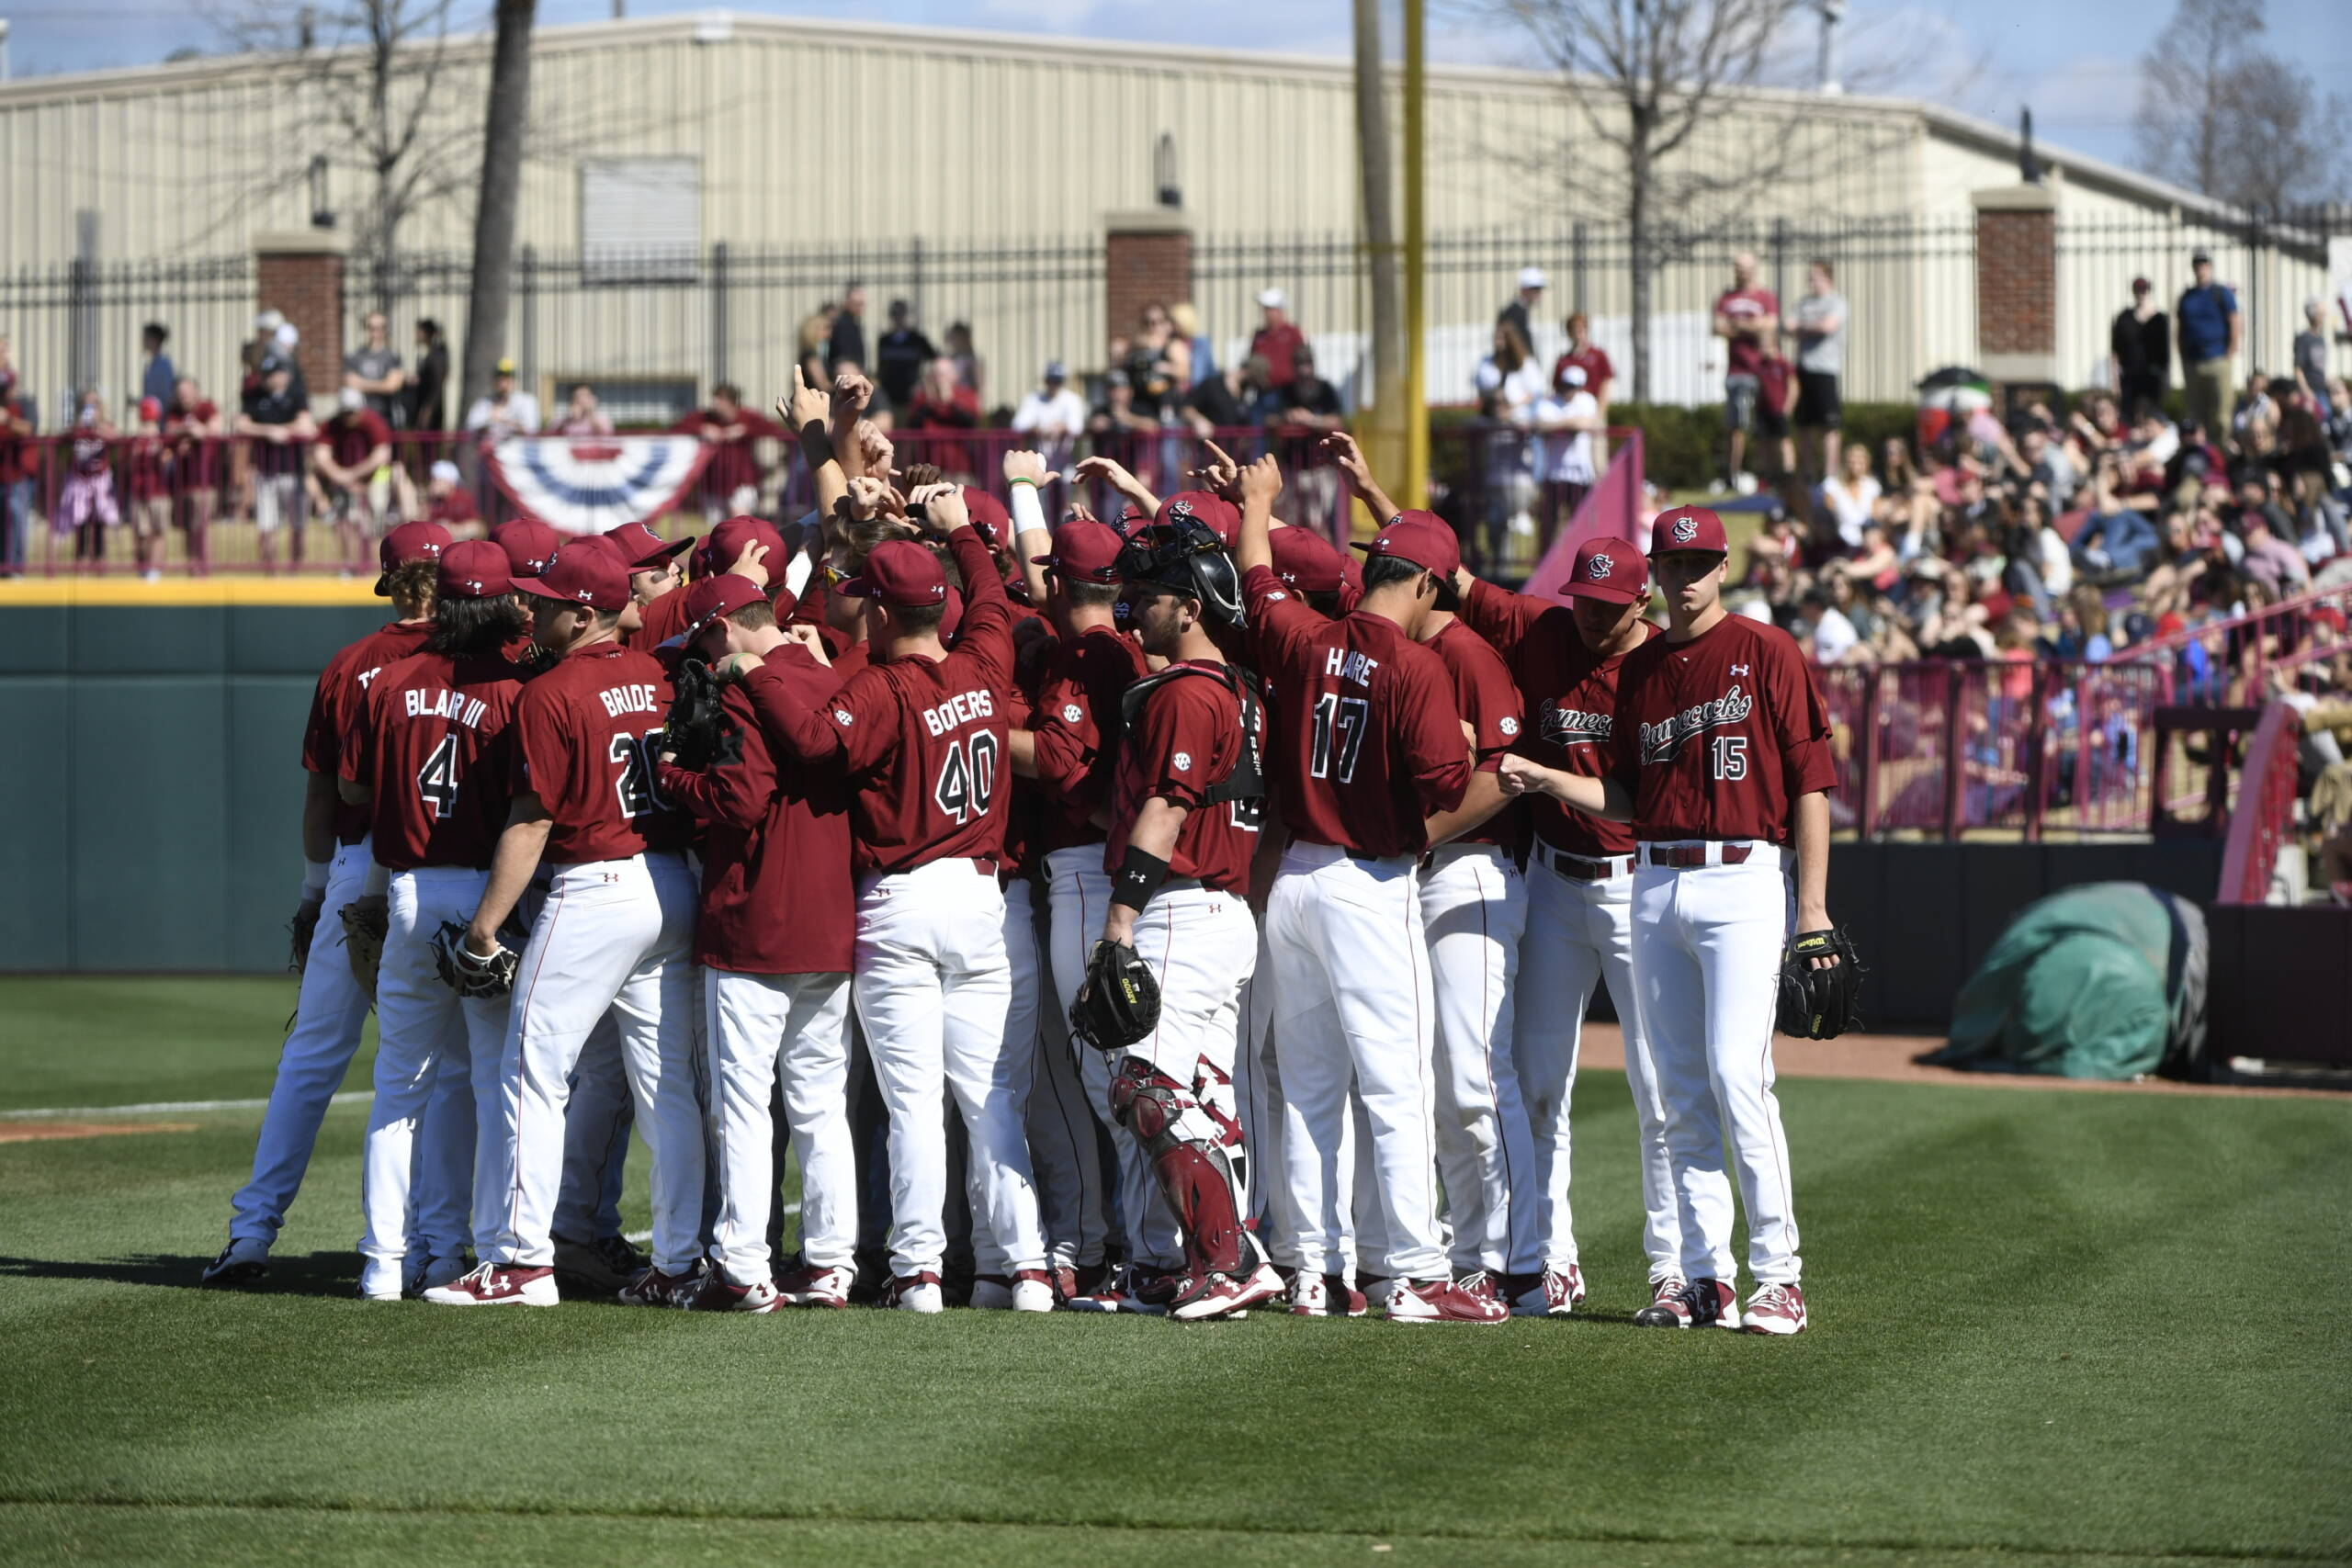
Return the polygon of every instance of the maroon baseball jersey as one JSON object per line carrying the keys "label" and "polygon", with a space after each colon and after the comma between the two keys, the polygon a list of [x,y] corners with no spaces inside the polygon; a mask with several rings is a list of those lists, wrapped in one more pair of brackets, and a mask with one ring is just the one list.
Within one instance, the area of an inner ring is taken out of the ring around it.
{"label": "maroon baseball jersey", "polygon": [[1472,769],[1449,674],[1440,656],[1412,641],[1392,622],[1364,611],[1329,621],[1300,602],[1271,570],[1258,566],[1244,575],[1248,624],[1273,711],[1272,773],[1283,821],[1294,838],[1377,857],[1419,853],[1426,845],[1425,818],[1460,805]]}
{"label": "maroon baseball jersey", "polygon": [[[662,792],[707,824],[694,960],[710,968],[750,974],[843,973],[851,969],[854,946],[854,896],[847,800],[839,771],[797,767],[779,769],[743,686],[730,683],[723,692],[722,707],[737,731],[724,756],[707,769],[690,772],[664,763],[658,772]],[[780,687],[805,706],[824,703],[838,690],[842,677],[804,656],[786,660],[771,654]]]}
{"label": "maroon baseball jersey", "polygon": [[[428,621],[391,623],[345,647],[331,659],[318,680],[304,734],[302,762],[305,769],[331,779],[340,775],[342,739],[357,720],[368,685],[382,668],[417,652],[431,626]],[[334,829],[339,844],[357,844],[369,832],[369,807],[337,804]]]}
{"label": "maroon baseball jersey", "polygon": [[389,424],[374,411],[364,409],[339,412],[326,421],[322,433],[329,444],[332,461],[346,469],[359,463],[379,446],[389,446],[391,434]]}
{"label": "maroon baseball jersey", "polygon": [[445,654],[422,652],[386,666],[369,684],[365,704],[342,745],[342,777],[369,786],[373,859],[394,871],[433,866],[487,868],[508,817],[511,771],[507,730],[529,672],[503,659],[459,660]]}
{"label": "maroon baseball jersey", "polygon": [[654,598],[640,609],[641,627],[636,631],[624,634],[628,646],[649,651],[684,631],[687,622],[685,608],[686,585],[683,582]]}
{"label": "maroon baseball jersey", "polygon": [[553,823],[542,858],[548,863],[570,864],[627,859],[643,852],[683,850],[688,840],[690,822],[660,794],[656,773],[658,739],[673,695],[669,676],[654,658],[607,639],[572,651],[528,683],[514,715],[513,793],[536,793]]}
{"label": "maroon baseball jersey", "polygon": [[[1171,678],[1153,686],[1116,750],[1111,800],[1112,828],[1105,841],[1105,870],[1115,874],[1125,859],[1130,832],[1147,799],[1163,798],[1188,809],[1169,862],[1170,876],[1198,878],[1205,886],[1248,896],[1251,861],[1259,842],[1262,799],[1205,802],[1205,794],[1227,781],[1244,754],[1243,712],[1240,701],[1219,673]],[[1262,754],[1263,735],[1255,738]],[[1217,670],[1211,663],[1193,667]]]}
{"label": "maroon baseball jersey", "polygon": [[1837,780],[1826,707],[1799,647],[1787,632],[1729,614],[1705,633],[1682,644],[1658,636],[1625,656],[1619,674],[1612,772],[1634,792],[1634,837],[1647,841],[1697,839],[1789,840],[1793,801],[1804,794],[1833,790]]}
{"label": "maroon baseball jersey", "polygon": [[1012,660],[1012,610],[985,545],[967,525],[948,540],[968,594],[956,645],[942,660],[910,657],[869,663],[820,705],[799,701],[779,682],[779,661],[812,660],[804,649],[782,650],[743,678],[763,728],[778,757],[803,764],[842,766],[849,776],[854,868],[863,874],[904,872],[944,858],[970,858],[996,865],[1002,853],[1006,809],[1006,739]]}
{"label": "maroon baseball jersey", "polygon": [[1146,671],[1143,653],[1135,640],[1113,628],[1096,626],[1057,645],[1039,690],[1030,725],[1035,736],[1036,782],[1048,807],[1040,829],[1038,853],[1103,841],[1105,835],[1091,820],[1094,811],[1109,800],[1115,748],[1105,737],[1115,738],[1121,694]]}
{"label": "maroon baseball jersey", "polygon": [[[1513,750],[1548,766],[1582,776],[1600,776],[1611,771],[1619,674],[1624,656],[1601,660],[1587,648],[1577,629],[1572,611],[1547,600],[1517,594],[1479,580],[1464,598],[1460,619],[1493,646],[1508,662],[1524,705],[1521,734]],[[1634,841],[1631,826],[1593,818],[1545,796],[1523,796],[1535,835],[1555,849],[1591,860],[1631,854]],[[1656,627],[1645,621],[1645,636],[1656,636]]]}
{"label": "maroon baseball jersey", "polygon": [[[1509,669],[1496,649],[1458,619],[1448,623],[1426,646],[1438,654],[1447,670],[1462,722],[1471,727],[1476,772],[1498,772],[1501,757],[1516,744],[1522,733],[1524,707]],[[1477,828],[1458,836],[1455,842],[1516,846],[1521,827],[1520,814],[1508,807]]]}

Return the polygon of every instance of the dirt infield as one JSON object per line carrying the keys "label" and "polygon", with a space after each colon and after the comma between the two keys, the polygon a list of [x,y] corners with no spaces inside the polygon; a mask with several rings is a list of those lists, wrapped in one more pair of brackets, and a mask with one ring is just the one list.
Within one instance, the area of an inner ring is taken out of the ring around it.
{"label": "dirt infield", "polygon": [[60,1141],[121,1135],[193,1132],[199,1124],[191,1122],[43,1122],[0,1123],[0,1144]]}
{"label": "dirt infield", "polygon": [[[1972,1072],[1923,1064],[1914,1059],[1940,1048],[1943,1040],[1924,1035],[1883,1035],[1864,1033],[1820,1042],[1776,1036],[1774,1057],[1777,1074],[1784,1077],[1828,1077],[1972,1087],[2224,1096],[2319,1096],[2342,1099],[2343,1090],[2300,1085],[2203,1084],[2153,1077],[2132,1081],[2086,1080],[2037,1075]],[[1583,1065],[1623,1069],[1623,1042],[1617,1024],[1589,1023],[1579,1055]]]}

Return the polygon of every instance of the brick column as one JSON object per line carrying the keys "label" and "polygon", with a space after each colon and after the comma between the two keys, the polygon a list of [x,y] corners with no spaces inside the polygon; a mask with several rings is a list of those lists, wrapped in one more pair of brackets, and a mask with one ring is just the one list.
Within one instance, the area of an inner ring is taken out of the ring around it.
{"label": "brick column", "polygon": [[254,239],[257,310],[278,310],[300,333],[297,357],[315,408],[330,404],[340,385],[344,353],[344,239],[332,230],[258,234]]}
{"label": "brick column", "polygon": [[2057,269],[2055,245],[2056,191],[2049,186],[2035,184],[1977,191],[1971,197],[1976,212],[1978,368],[1996,386],[2055,383],[2057,377]]}
{"label": "brick column", "polygon": [[1193,236],[1188,220],[1180,209],[1159,209],[1111,215],[1105,219],[1106,343],[1111,336],[1132,336],[1137,329],[1143,307],[1155,300],[1169,306],[1191,299]]}

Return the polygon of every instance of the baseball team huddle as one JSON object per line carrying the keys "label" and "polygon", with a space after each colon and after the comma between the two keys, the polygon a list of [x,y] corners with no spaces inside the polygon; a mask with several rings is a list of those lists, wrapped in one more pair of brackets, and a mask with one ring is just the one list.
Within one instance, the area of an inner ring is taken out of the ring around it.
{"label": "baseball team huddle", "polygon": [[[938,1313],[967,1250],[970,1306],[1237,1318],[1259,1309],[1469,1325],[1571,1312],[1586,1294],[1570,1204],[1571,1103],[1586,1005],[1604,980],[1622,1021],[1650,1283],[1639,1324],[1797,1334],[1807,1319],[1771,1043],[1785,989],[1810,987],[1811,1032],[1836,1032],[1858,971],[1825,908],[1833,761],[1825,703],[1791,637],[1723,609],[1726,537],[1713,513],[1683,507],[1657,519],[1647,558],[1628,539],[1588,541],[1555,603],[1471,578],[1445,523],[1391,504],[1346,434],[1326,444],[1383,525],[1356,562],[1315,532],[1280,523],[1281,468],[1220,454],[1167,499],[1104,464],[1130,508],[1115,527],[1074,506],[1049,522],[1042,456],[1007,455],[1004,496],[894,467],[851,374],[778,403],[815,476],[819,508],[793,530],[739,516],[697,540],[665,541],[642,523],[571,539],[526,519],[460,545],[430,522],[393,528],[380,552],[395,620],[339,652],[321,674],[304,739],[306,880],[294,930],[301,997],[212,1285],[258,1280],[372,1006],[379,1035],[363,1158],[360,1296],[456,1305],[548,1304],[586,1289],[637,1305],[762,1313],[862,1300],[859,1238],[888,1230],[881,1305]],[[632,1124],[650,1155],[650,1256],[622,1236],[617,1202]],[[1734,1191],[1747,1214],[1748,1295],[1737,1293]],[[788,1151],[799,1168],[797,1248],[779,1184]]]}

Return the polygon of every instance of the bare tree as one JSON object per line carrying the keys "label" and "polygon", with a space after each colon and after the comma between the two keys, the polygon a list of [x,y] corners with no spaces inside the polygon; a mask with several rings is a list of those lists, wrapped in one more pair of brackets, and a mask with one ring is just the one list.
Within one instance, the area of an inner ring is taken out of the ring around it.
{"label": "bare tree", "polygon": [[2180,0],[2171,20],[2143,59],[2143,85],[2136,120],[2141,160],[2149,169],[2222,201],[2247,209],[2272,209],[2332,196],[2342,188],[2337,158],[2347,114],[2341,96],[2322,100],[2307,76],[2256,43],[2267,28],[2262,7],[2253,0]]}
{"label": "bare tree", "polygon": [[537,0],[495,0],[496,28],[480,173],[467,333],[458,408],[467,409],[488,390],[496,361],[503,353],[509,315],[513,253],[529,96],[531,38]]}

